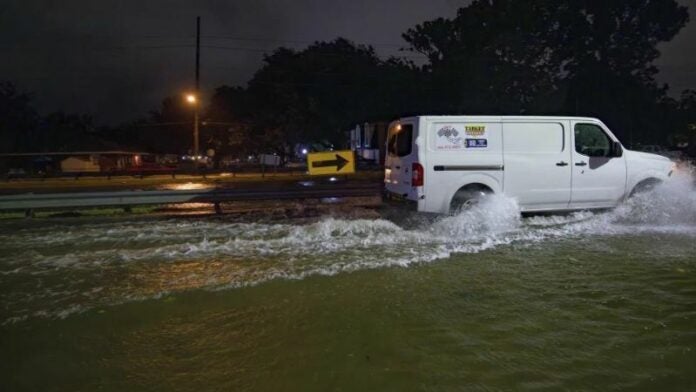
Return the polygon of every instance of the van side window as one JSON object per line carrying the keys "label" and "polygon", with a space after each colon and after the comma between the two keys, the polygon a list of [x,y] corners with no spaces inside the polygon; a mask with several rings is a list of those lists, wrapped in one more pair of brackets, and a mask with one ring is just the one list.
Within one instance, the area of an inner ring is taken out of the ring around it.
{"label": "van side window", "polygon": [[393,156],[403,157],[411,154],[412,148],[413,125],[407,124],[402,124],[400,130],[393,129],[392,133],[388,141],[387,146],[389,154]]}
{"label": "van side window", "polygon": [[600,127],[594,124],[576,124],[574,132],[575,136],[575,150],[579,153],[591,157],[611,157],[611,151],[612,141]]}

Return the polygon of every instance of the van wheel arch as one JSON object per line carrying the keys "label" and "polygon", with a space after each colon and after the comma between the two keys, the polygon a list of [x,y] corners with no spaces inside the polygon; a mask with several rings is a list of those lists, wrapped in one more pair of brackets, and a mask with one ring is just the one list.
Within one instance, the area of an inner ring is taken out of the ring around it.
{"label": "van wheel arch", "polygon": [[636,184],[629,194],[628,199],[636,195],[647,192],[653,189],[663,183],[663,181],[657,178],[652,177],[643,180]]}
{"label": "van wheel arch", "polygon": [[491,188],[486,185],[479,183],[470,183],[459,188],[454,194],[450,202],[450,213],[455,213],[463,209],[469,208],[477,203],[482,197],[495,193]]}

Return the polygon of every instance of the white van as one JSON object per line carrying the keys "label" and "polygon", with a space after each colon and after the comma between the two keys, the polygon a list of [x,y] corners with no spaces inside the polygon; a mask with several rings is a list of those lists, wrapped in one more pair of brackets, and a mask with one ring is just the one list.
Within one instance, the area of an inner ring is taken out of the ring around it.
{"label": "white van", "polygon": [[385,163],[385,185],[388,195],[416,202],[419,212],[448,213],[467,205],[485,193],[499,193],[516,199],[523,212],[563,211],[614,207],[635,191],[655,185],[671,175],[675,165],[668,159],[658,155],[627,150],[600,120],[593,118],[570,117],[484,116],[420,116],[401,119],[390,124],[387,140],[387,155]]}

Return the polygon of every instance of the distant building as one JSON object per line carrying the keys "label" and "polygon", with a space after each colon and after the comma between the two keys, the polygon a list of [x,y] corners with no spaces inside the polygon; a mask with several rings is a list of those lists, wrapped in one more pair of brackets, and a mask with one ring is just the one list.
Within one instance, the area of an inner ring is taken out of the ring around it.
{"label": "distant building", "polygon": [[351,149],[355,151],[357,156],[365,160],[373,161],[383,165],[386,152],[386,142],[388,127],[388,122],[370,122],[360,125],[356,125],[353,129],[349,131],[350,143]]}
{"label": "distant building", "polygon": [[0,154],[0,171],[5,171],[11,169],[21,168],[30,173],[49,173],[57,171],[65,173],[92,173],[150,169],[161,166],[157,161],[157,157],[147,153],[122,151],[87,151],[83,152],[53,152]]}
{"label": "distant building", "polygon": [[76,173],[99,172],[101,171],[101,167],[99,164],[99,160],[97,156],[91,155],[89,156],[71,156],[62,160],[60,163],[61,172],[66,173]]}

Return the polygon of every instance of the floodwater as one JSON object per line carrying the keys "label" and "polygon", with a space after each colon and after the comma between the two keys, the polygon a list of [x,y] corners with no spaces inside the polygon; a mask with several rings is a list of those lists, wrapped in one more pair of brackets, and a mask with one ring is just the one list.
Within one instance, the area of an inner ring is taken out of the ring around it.
{"label": "floodwater", "polygon": [[36,219],[0,222],[0,390],[163,390],[346,390],[681,390],[696,390],[696,194],[691,177],[680,177],[609,212],[521,218],[515,200],[495,196],[459,216],[429,218],[391,207],[382,209],[380,219],[322,217],[309,220],[239,222],[228,217]]}

